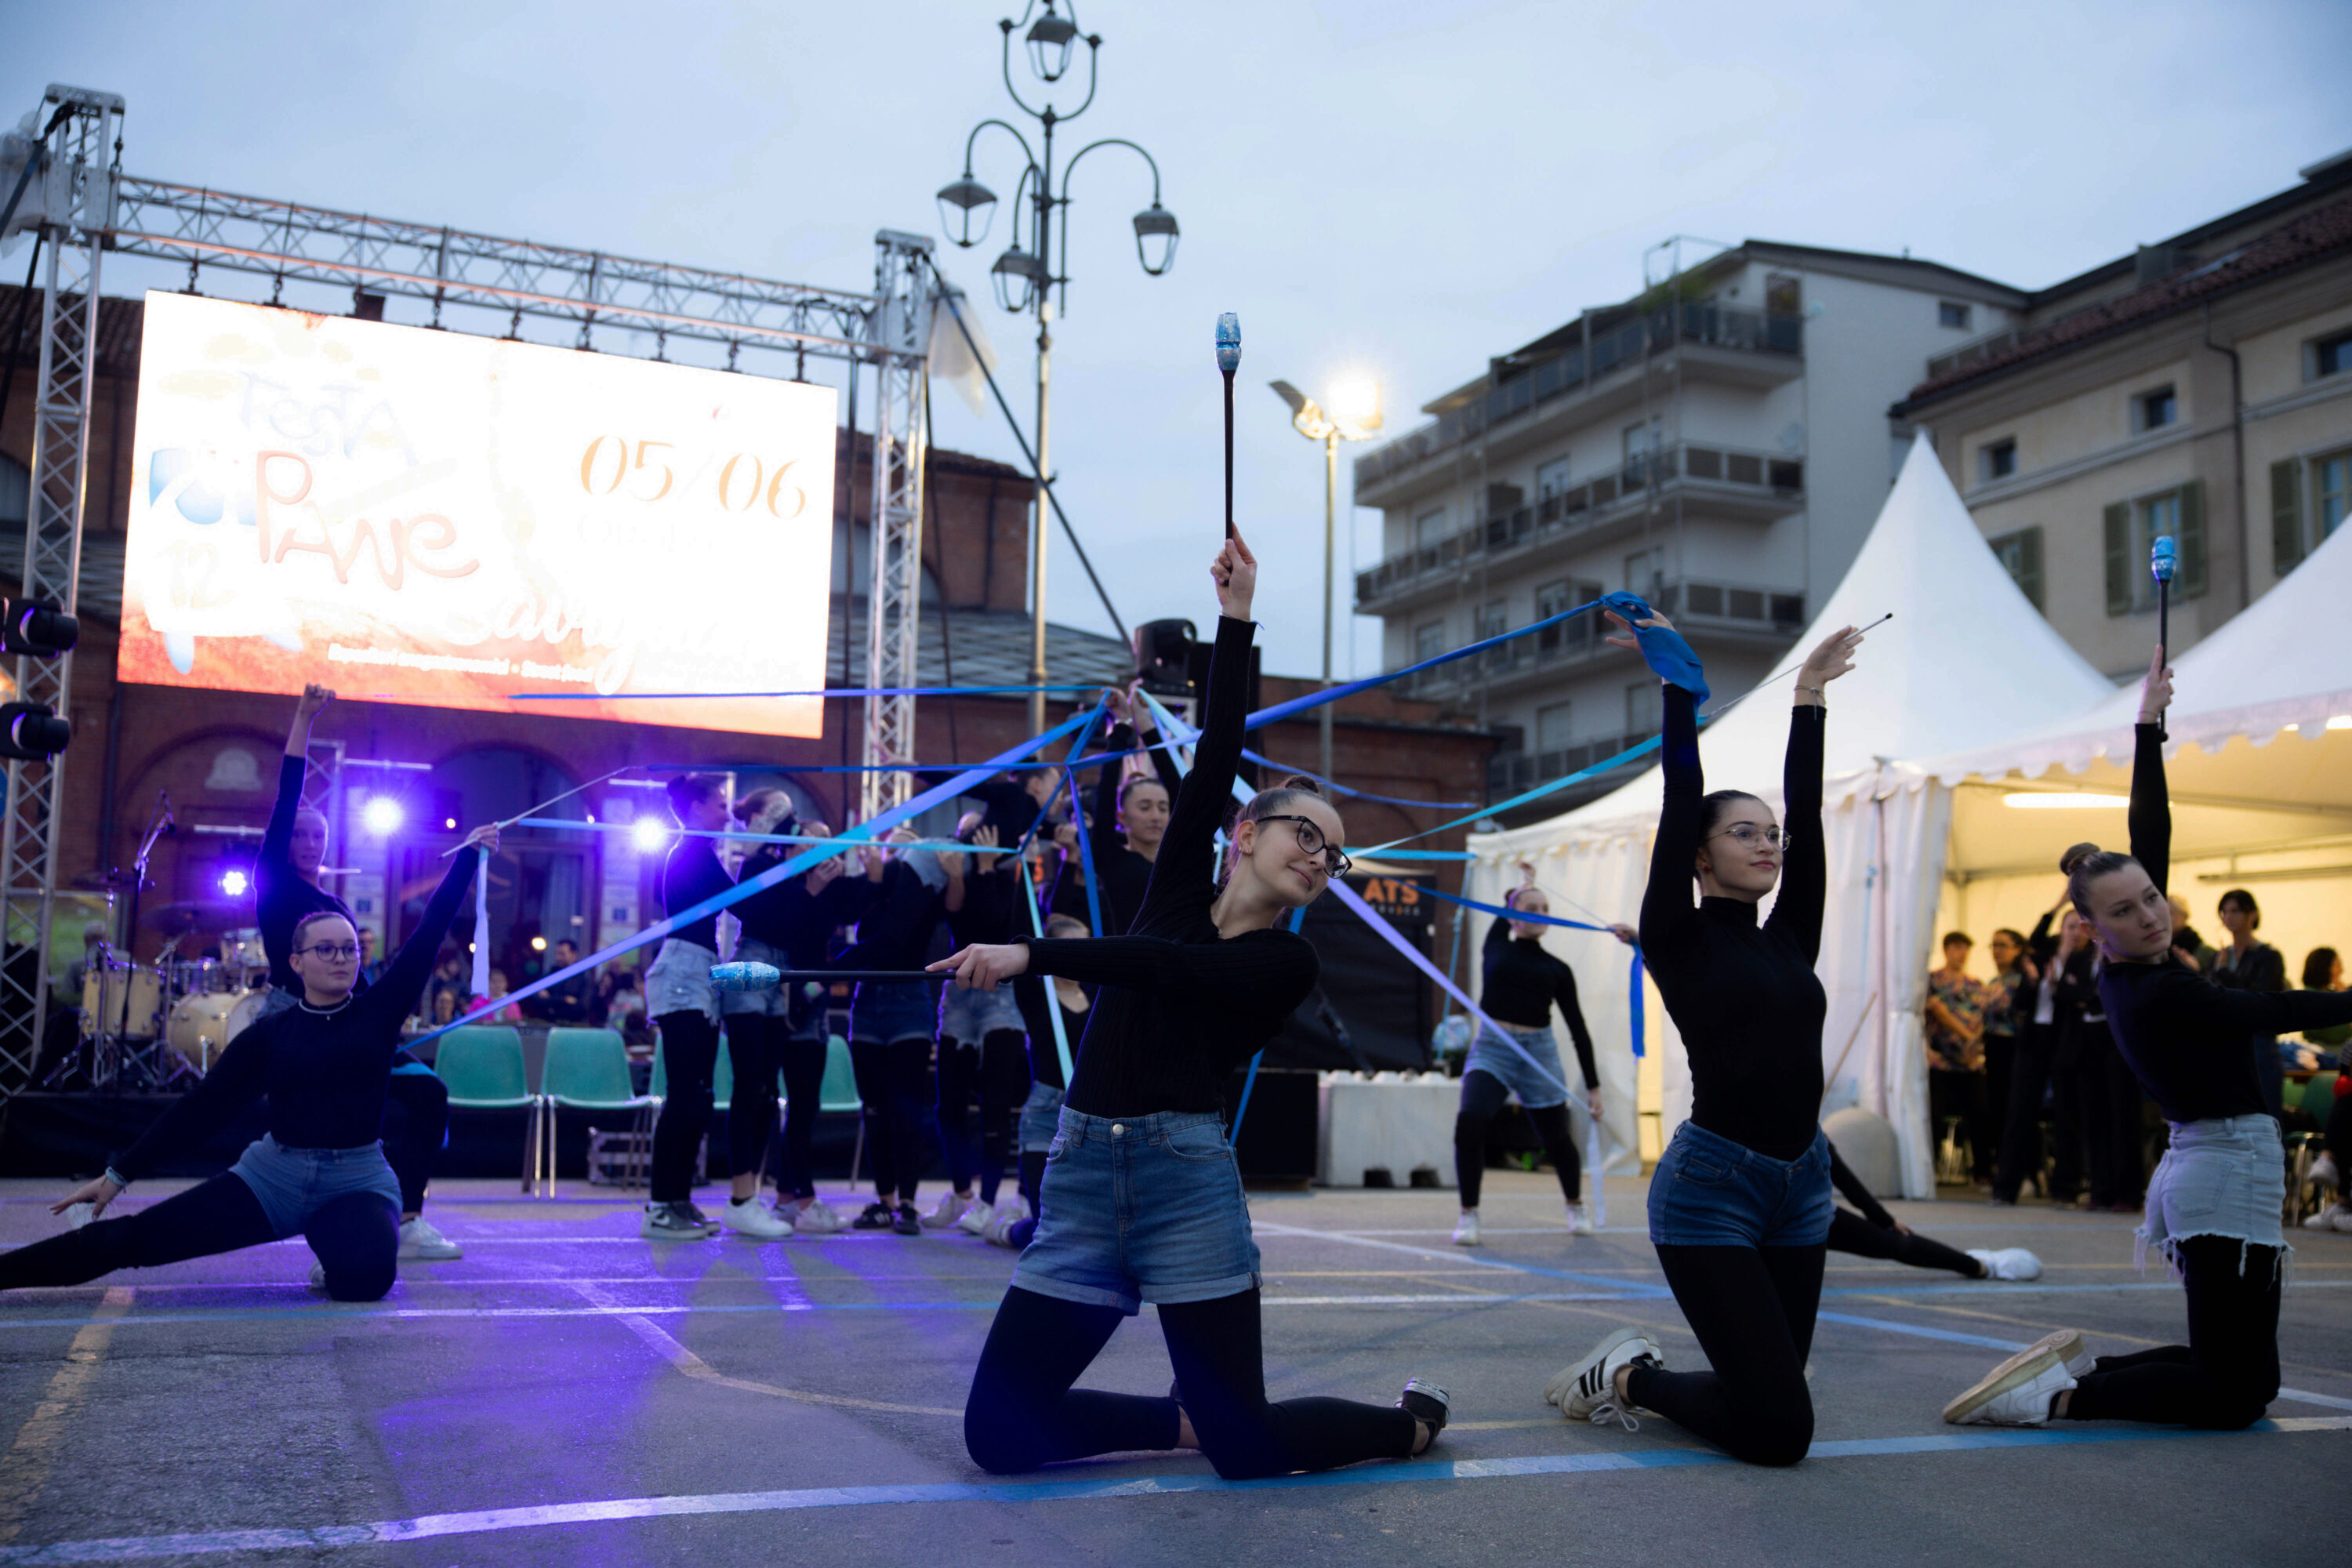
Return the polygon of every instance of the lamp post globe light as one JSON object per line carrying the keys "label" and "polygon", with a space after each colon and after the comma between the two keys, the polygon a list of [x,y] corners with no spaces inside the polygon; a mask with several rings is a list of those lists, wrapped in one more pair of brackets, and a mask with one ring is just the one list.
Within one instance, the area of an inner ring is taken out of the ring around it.
{"label": "lamp post globe light", "polygon": [[[1276,380],[1269,384],[1291,410],[1293,426],[1305,437],[1321,442],[1325,448],[1326,492],[1321,680],[1326,690],[1333,684],[1333,609],[1338,445],[1342,441],[1366,439],[1382,426],[1380,386],[1371,377],[1353,374],[1341,377],[1328,388],[1329,411],[1286,381]],[[1320,766],[1324,778],[1333,778],[1333,704],[1326,703],[1318,710],[1320,734]]]}
{"label": "lamp post globe light", "polygon": [[[1031,546],[1032,609],[1030,684],[1040,688],[1046,683],[1045,598],[1050,467],[1048,458],[1051,322],[1066,307],[1070,184],[1079,163],[1097,148],[1123,147],[1142,158],[1152,177],[1151,204],[1131,218],[1140,268],[1149,276],[1163,276],[1172,265],[1181,232],[1175,215],[1163,205],[1157,162],[1138,143],[1119,137],[1093,141],[1070,156],[1055,184],[1055,128],[1083,114],[1095,100],[1101,37],[1081,33],[1074,0],[1031,0],[1020,19],[1001,19],[1003,79],[1014,106],[1037,123],[1040,140],[1037,148],[1004,119],[984,119],[968,134],[961,174],[937,192],[943,234],[960,248],[971,249],[985,242],[999,197],[974,174],[973,155],[981,134],[992,128],[1011,137],[1023,160],[1012,204],[1013,230],[1008,246],[990,267],[992,289],[1000,306],[1013,313],[1034,313],[1038,323],[1034,493]],[[1022,31],[1025,57],[1033,75],[1050,87],[1069,72],[1076,44],[1087,45],[1086,98],[1066,114],[1047,102],[1034,108],[1023,98],[1010,72],[1015,31]],[[1029,716],[1033,734],[1045,728],[1045,692],[1030,693]],[[1057,209],[1061,209],[1058,258],[1055,250]]]}

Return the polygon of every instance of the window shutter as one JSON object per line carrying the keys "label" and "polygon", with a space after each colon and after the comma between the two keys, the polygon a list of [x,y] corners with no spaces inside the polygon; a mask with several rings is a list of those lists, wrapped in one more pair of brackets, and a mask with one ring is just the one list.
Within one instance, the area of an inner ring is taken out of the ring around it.
{"label": "window shutter", "polygon": [[2282,578],[2298,565],[2303,556],[2303,539],[2299,462],[2291,458],[2272,464],[2270,472],[2272,522],[2274,575]]}
{"label": "window shutter", "polygon": [[2019,587],[2038,611],[2043,607],[2042,531],[2039,525],[2022,530],[2017,540],[2016,577]]}
{"label": "window shutter", "polygon": [[2104,544],[2106,614],[2118,616],[2131,612],[2134,603],[2129,543],[2129,505],[2118,502],[2104,509]]}
{"label": "window shutter", "polygon": [[2201,480],[2193,480],[2183,486],[2179,495],[2179,533],[2178,540],[2178,569],[2174,586],[2176,595],[2182,599],[2202,595],[2208,584],[2206,537]]}

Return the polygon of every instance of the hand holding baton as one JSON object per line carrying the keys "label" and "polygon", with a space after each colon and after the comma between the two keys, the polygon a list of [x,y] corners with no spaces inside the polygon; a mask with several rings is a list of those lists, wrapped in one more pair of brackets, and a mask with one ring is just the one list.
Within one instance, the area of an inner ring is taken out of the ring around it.
{"label": "hand holding baton", "polygon": [[[2150,571],[2157,586],[2159,614],[2158,664],[2168,658],[2168,590],[2177,572],[2177,542],[2171,535],[2161,535],[2151,543]],[[2164,729],[2162,716],[2160,711],[2158,720],[2160,738],[2168,738]]]}
{"label": "hand holding baton", "polygon": [[1223,312],[1218,318],[1215,332],[1215,358],[1223,378],[1224,405],[1224,470],[1225,538],[1233,538],[1236,532],[1234,519],[1234,379],[1241,359],[1241,333],[1236,312]]}

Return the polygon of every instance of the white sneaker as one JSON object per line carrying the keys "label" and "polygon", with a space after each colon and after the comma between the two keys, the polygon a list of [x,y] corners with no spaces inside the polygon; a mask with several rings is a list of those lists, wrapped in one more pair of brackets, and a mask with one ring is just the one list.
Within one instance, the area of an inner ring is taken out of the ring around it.
{"label": "white sneaker", "polygon": [[2338,1169],[2331,1154],[2322,1152],[2309,1167],[2308,1179],[2315,1184],[2331,1189],[2336,1189],[2341,1183]]}
{"label": "white sneaker", "polygon": [[421,1216],[402,1222],[399,1227],[396,1258],[402,1260],[452,1260],[463,1258],[462,1248],[441,1233],[430,1222]]}
{"label": "white sneaker", "polygon": [[1569,1230],[1571,1235],[1585,1236],[1596,1234],[1599,1228],[1593,1220],[1590,1201],[1578,1201],[1568,1205]]}
{"label": "white sneaker", "polygon": [[310,1268],[309,1279],[309,1288],[315,1291],[324,1291],[326,1288],[326,1273],[322,1262],[314,1261]]}
{"label": "white sneaker", "polygon": [[950,1191],[942,1194],[930,1212],[920,1216],[919,1223],[925,1229],[944,1229],[957,1225],[962,1214],[976,1203],[974,1199],[961,1197]]}
{"label": "white sneaker", "polygon": [[778,1205],[778,1217],[789,1220],[794,1233],[800,1235],[833,1235],[844,1229],[847,1222],[821,1198],[816,1198],[786,1214],[782,1204]]}
{"label": "white sneaker", "polygon": [[957,1227],[972,1236],[984,1237],[994,1216],[994,1206],[983,1201],[975,1201],[961,1215],[956,1222]]}
{"label": "white sneaker", "polygon": [[2001,1363],[1977,1384],[1947,1405],[1942,1414],[1947,1424],[2042,1426],[2051,1419],[2051,1403],[2058,1394],[2074,1389],[2078,1384],[2059,1349],[2052,1343],[2055,1334]]}
{"label": "white sneaker", "polygon": [[2338,1201],[2302,1220],[2302,1227],[2317,1231],[2339,1230],[2352,1233],[2352,1205]]}
{"label": "white sneaker", "polygon": [[1483,1239],[1480,1215],[1477,1210],[1464,1210],[1452,1235],[1453,1245],[1473,1247],[1482,1245]]}
{"label": "white sneaker", "polygon": [[1551,1378],[1545,1390],[1546,1402],[1558,1405],[1565,1418],[1603,1425],[1615,1418],[1629,1431],[1639,1427],[1629,1409],[1620,1407],[1614,1387],[1615,1375],[1620,1369],[1644,1359],[1656,1367],[1664,1365],[1662,1348],[1642,1329],[1627,1325],[1609,1333],[1581,1360],[1564,1368]]}
{"label": "white sneaker", "polygon": [[2043,1268],[2037,1256],[2026,1249],[2012,1247],[1999,1249],[1970,1249],[1967,1255],[1982,1265],[1987,1279],[2007,1281],[2029,1281],[2041,1277]]}
{"label": "white sneaker", "polygon": [[718,1226],[709,1221],[691,1203],[646,1203],[641,1224],[641,1235],[646,1238],[666,1240],[706,1239],[717,1234]]}
{"label": "white sneaker", "polygon": [[1013,1244],[1008,1234],[1012,1227],[1031,1216],[1031,1211],[1026,1198],[1016,1194],[999,1203],[982,1234],[983,1239],[993,1245],[1010,1247]]}
{"label": "white sneaker", "polygon": [[720,1209],[719,1223],[724,1229],[758,1240],[788,1238],[794,1234],[795,1226],[792,1222],[778,1215],[762,1205],[756,1196],[751,1198],[728,1201]]}

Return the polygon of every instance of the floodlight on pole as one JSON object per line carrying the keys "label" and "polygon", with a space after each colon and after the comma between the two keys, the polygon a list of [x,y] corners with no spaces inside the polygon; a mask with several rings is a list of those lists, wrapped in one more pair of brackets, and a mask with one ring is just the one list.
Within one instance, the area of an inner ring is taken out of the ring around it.
{"label": "floodlight on pole", "polygon": [[[1366,375],[1349,375],[1333,384],[1331,413],[1286,380],[1275,380],[1268,384],[1291,410],[1293,426],[1305,437],[1323,444],[1326,462],[1326,504],[1324,553],[1322,684],[1327,690],[1333,683],[1333,608],[1336,521],[1337,454],[1339,442],[1365,438],[1381,426],[1381,395],[1377,381]],[[1318,709],[1321,772],[1326,778],[1333,777],[1333,703],[1325,703]]]}

